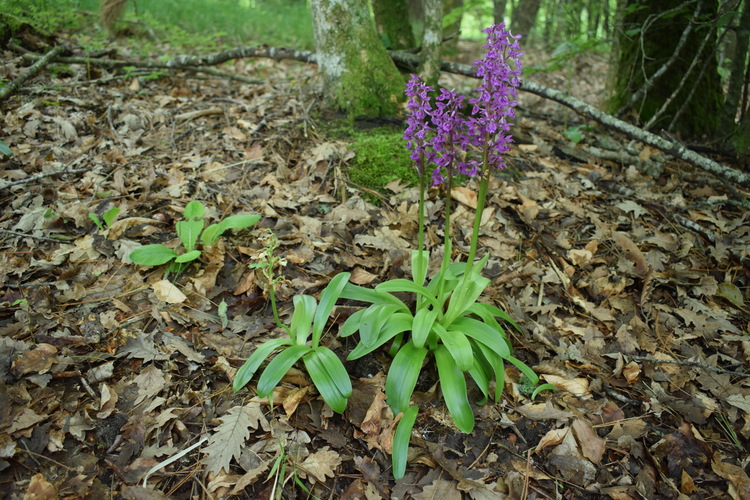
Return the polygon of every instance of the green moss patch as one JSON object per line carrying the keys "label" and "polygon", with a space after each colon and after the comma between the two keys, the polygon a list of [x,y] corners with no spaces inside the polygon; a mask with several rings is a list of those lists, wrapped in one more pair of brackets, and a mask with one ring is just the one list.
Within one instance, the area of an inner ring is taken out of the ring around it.
{"label": "green moss patch", "polygon": [[349,178],[353,184],[385,194],[385,185],[400,178],[403,182],[413,185],[418,185],[418,178],[403,137],[403,132],[399,130],[388,129],[386,130],[369,130],[365,132],[356,132],[352,137],[352,146],[356,154],[348,169]]}

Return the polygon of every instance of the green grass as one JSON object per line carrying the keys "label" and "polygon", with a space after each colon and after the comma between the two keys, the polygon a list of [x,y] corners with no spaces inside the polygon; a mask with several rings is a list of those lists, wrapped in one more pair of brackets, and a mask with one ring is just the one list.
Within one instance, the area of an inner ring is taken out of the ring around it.
{"label": "green grass", "polygon": [[[313,49],[313,32],[310,12],[306,0],[182,0],[136,1],[130,0],[115,28],[129,27],[141,38],[156,37],[156,41],[182,47],[190,47],[193,53],[208,52],[222,46],[233,46],[259,44],[307,49]],[[17,16],[51,32],[72,31],[87,35],[94,45],[110,36],[99,23],[99,0],[0,0],[0,12]]]}

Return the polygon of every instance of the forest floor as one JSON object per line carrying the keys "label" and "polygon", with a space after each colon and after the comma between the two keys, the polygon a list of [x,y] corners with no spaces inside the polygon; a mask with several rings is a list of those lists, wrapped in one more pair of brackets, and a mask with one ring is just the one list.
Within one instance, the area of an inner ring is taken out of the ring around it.
{"label": "forest floor", "polygon": [[[515,353],[558,389],[531,399],[515,368],[507,368],[503,400],[475,408],[476,430],[466,436],[453,427],[431,374],[420,380],[415,397],[422,409],[413,433],[406,477],[393,481],[388,453],[394,420],[382,396],[389,360],[384,350],[365,363],[347,363],[355,392],[342,416],[325,406],[304,372],[292,370],[270,402],[256,397],[252,385],[235,394],[230,385],[239,366],[262,341],[278,336],[260,272],[249,268],[264,248],[260,237],[270,228],[281,242],[277,254],[287,260],[277,298],[285,321],[295,294],[317,294],[338,272],[347,271],[363,286],[406,275],[409,251],[417,245],[417,188],[392,181],[377,205],[346,179],[356,152],[345,139],[331,137],[319,106],[319,81],[313,64],[247,58],[221,68],[259,81],[255,84],[183,73],[63,66],[39,76],[2,104],[4,141],[14,153],[0,162],[0,289],[0,485],[4,498],[253,498],[308,498],[305,487],[319,498],[499,499],[504,498],[750,498],[747,470],[750,421],[749,213],[726,202],[731,194],[721,182],[656,150],[587,124],[561,106],[523,93],[508,170],[492,177],[479,253],[491,253],[485,273],[493,282],[483,299],[509,312],[525,332],[512,337]],[[127,260],[131,250],[150,242],[176,246],[175,223],[190,200],[201,200],[213,221],[238,212],[262,215],[256,227],[227,234],[177,279],[164,280],[164,269],[137,266]],[[607,59],[582,53],[561,69],[531,77],[596,105],[603,95]],[[455,260],[466,259],[476,186],[472,182],[454,190]],[[430,193],[428,243],[440,249],[443,205],[438,193]],[[4,75],[12,79],[26,65],[17,54],[5,51]],[[328,333],[322,340],[344,359],[354,344]],[[119,206],[119,216],[102,230],[89,217]],[[331,332],[358,306],[351,302],[333,310]],[[476,82],[446,74],[443,84],[468,91]],[[128,55],[126,45],[113,45],[112,59]],[[547,57],[529,53],[526,65]],[[223,319],[218,308],[222,300],[229,306]]]}

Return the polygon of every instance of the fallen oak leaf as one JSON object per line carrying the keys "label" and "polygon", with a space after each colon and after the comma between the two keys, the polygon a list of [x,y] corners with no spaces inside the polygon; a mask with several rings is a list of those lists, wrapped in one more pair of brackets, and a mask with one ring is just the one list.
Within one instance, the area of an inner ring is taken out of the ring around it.
{"label": "fallen oak leaf", "polygon": [[257,429],[259,425],[265,430],[269,430],[269,425],[258,403],[251,403],[244,406],[234,406],[225,416],[220,417],[221,423],[209,439],[209,443],[202,450],[206,455],[204,462],[209,472],[216,474],[223,469],[229,472],[229,466],[232,458],[239,458],[246,441],[250,434],[250,428]]}
{"label": "fallen oak leaf", "polygon": [[334,477],[336,468],[340,465],[342,461],[341,457],[337,452],[332,451],[327,445],[320,450],[308,456],[299,466],[301,470],[311,475],[320,482],[326,482],[326,476]]}

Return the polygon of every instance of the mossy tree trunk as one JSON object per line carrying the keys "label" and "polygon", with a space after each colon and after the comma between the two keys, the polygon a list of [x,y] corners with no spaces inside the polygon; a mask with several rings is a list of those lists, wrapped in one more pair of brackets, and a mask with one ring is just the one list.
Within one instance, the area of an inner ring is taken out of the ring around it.
{"label": "mossy tree trunk", "polygon": [[693,138],[713,135],[717,129],[723,101],[716,54],[717,42],[716,32],[717,12],[717,0],[706,0],[696,3],[679,0],[622,0],[619,6],[621,23],[617,28],[611,67],[611,90],[610,111],[620,116],[632,112],[646,129],[667,129]]}
{"label": "mossy tree trunk", "polygon": [[376,28],[382,39],[384,46],[389,49],[399,50],[415,48],[415,39],[409,17],[409,13],[406,0],[373,0],[372,4]]}
{"label": "mossy tree trunk", "polygon": [[424,0],[424,30],[422,40],[422,48],[420,56],[421,65],[420,70],[423,77],[428,84],[435,86],[440,75],[441,61],[442,31],[443,4],[441,0]]}
{"label": "mossy tree trunk", "polygon": [[[747,95],[743,104],[742,100],[743,86],[747,92],[747,83],[750,79],[750,67],[747,63],[747,57],[750,44],[750,1],[746,0],[742,9],[741,15],[738,14],[739,20],[732,23],[735,27],[735,46],[731,58],[729,81],[725,104],[720,121],[720,132],[722,136],[729,137],[729,143],[740,153],[750,153],[750,109],[747,102]],[[740,114],[742,122],[736,125],[735,119]]]}
{"label": "mossy tree trunk", "polygon": [[405,87],[404,80],[378,37],[367,0],[311,0],[317,62],[323,77],[323,87],[326,104],[330,107],[341,111],[352,117],[360,115],[381,116],[394,116],[398,111]]}

